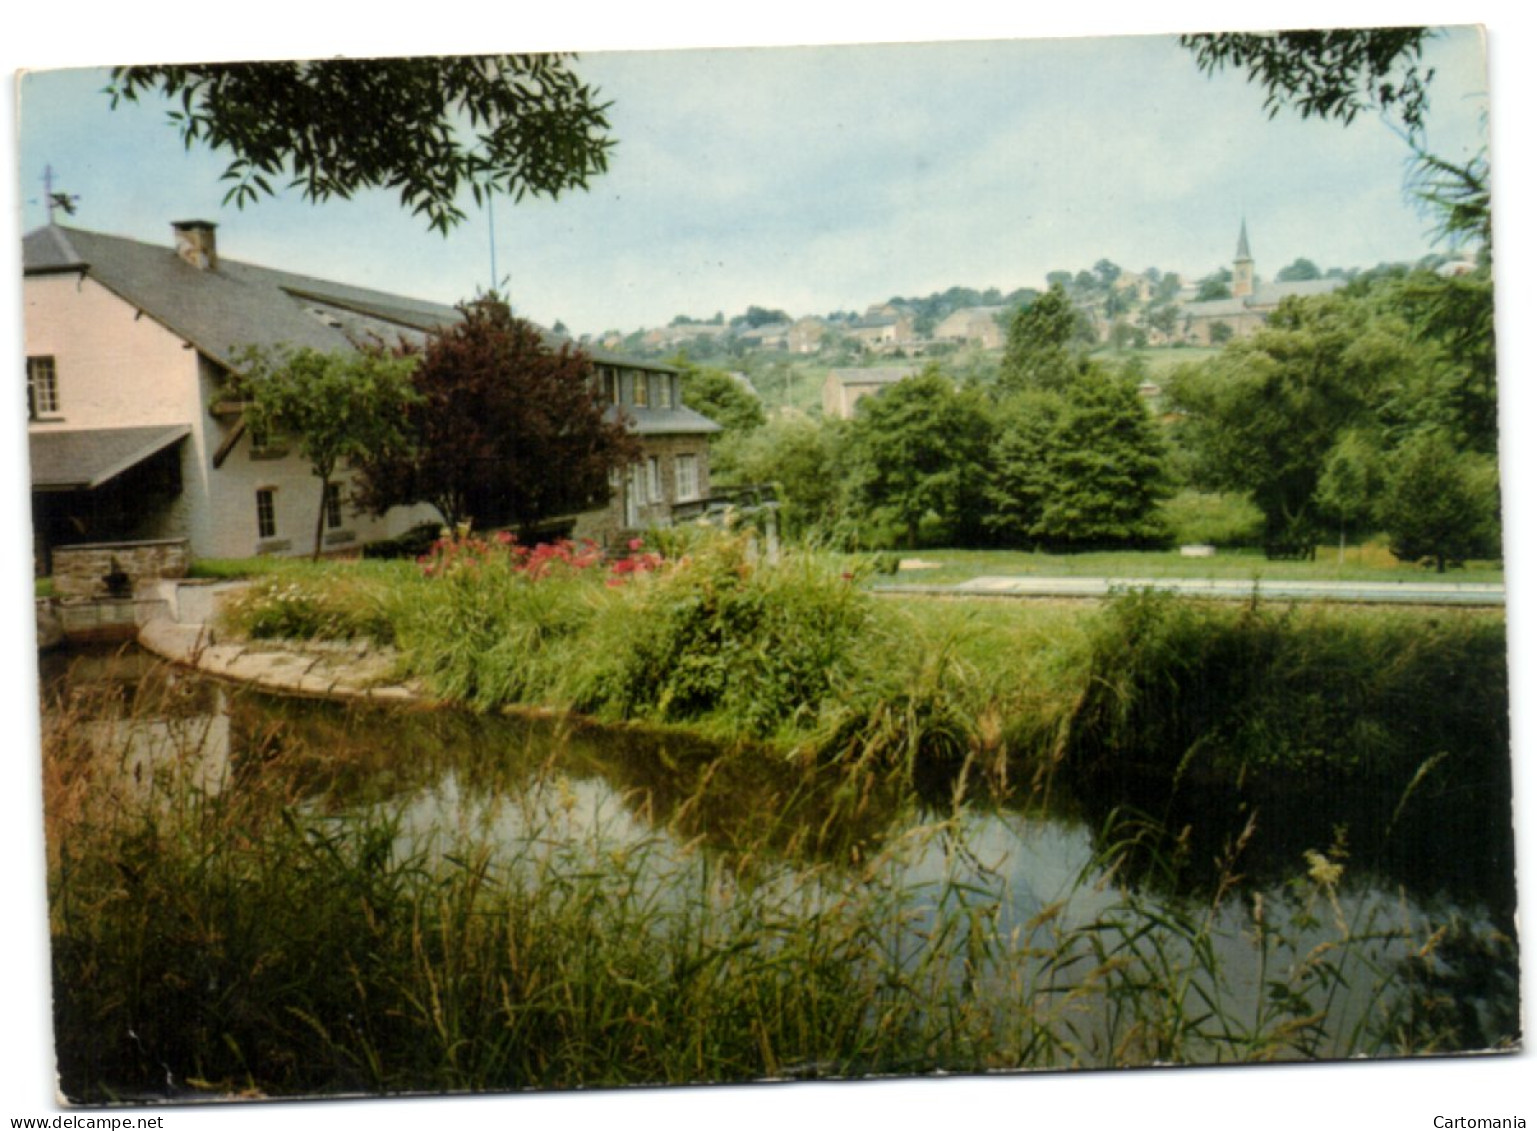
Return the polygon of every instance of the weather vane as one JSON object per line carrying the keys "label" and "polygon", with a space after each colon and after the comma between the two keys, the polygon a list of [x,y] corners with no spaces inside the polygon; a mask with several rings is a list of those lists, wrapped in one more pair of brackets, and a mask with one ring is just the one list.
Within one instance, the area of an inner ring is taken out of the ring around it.
{"label": "weather vane", "polygon": [[48,220],[51,225],[55,222],[56,211],[62,209],[65,214],[72,216],[76,213],[76,204],[81,198],[77,195],[54,190],[53,169],[49,165],[45,167],[43,178],[45,189],[44,202],[48,210]]}

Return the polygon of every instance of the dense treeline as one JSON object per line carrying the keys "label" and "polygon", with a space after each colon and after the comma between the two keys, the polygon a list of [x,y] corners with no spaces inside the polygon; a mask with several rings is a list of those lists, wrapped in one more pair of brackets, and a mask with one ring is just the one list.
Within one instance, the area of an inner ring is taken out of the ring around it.
{"label": "dense treeline", "polygon": [[750,411],[751,391],[701,367],[689,366],[685,396],[729,423],[715,453],[716,479],[777,483],[793,531],[865,546],[935,544],[1060,549],[1157,546],[1188,535],[1178,519],[1217,498],[1257,517],[1240,536],[1280,554],[1312,553],[1319,543],[1384,533],[1398,558],[1437,565],[1500,555],[1492,284],[1488,267],[1452,278],[1426,270],[1374,273],[1330,295],[1288,299],[1260,332],[1232,341],[1216,356],[1177,367],[1154,386],[1135,357],[1096,350],[1081,334],[1073,298],[1059,281],[1013,317],[1000,363],[989,373],[947,358],[861,402],[852,421]]}

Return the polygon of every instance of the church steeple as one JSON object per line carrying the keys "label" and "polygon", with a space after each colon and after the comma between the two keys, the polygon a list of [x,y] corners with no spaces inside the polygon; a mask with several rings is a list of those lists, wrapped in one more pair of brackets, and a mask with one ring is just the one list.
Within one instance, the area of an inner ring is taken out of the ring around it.
{"label": "church steeple", "polygon": [[1246,297],[1254,294],[1254,264],[1249,248],[1245,218],[1241,222],[1240,233],[1233,268],[1233,280],[1231,290],[1235,298]]}

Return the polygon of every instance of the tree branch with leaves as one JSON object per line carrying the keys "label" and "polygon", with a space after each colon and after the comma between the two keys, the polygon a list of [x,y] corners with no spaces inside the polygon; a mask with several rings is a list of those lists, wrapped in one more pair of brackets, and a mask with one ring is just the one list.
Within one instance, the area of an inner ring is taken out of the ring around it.
{"label": "tree branch with leaves", "polygon": [[299,188],[308,200],[348,199],[365,188],[398,190],[403,205],[444,234],[467,217],[458,201],[466,188],[478,206],[492,193],[556,197],[567,190],[588,188],[589,180],[605,171],[614,140],[608,136],[607,104],[572,71],[566,54],[527,54],[377,59],[338,59],[114,68],[106,92],[114,108],[156,93],[174,103],[168,116],[189,149],[198,144],[234,155],[221,178],[231,183],[224,201],[240,207],[286,188]]}

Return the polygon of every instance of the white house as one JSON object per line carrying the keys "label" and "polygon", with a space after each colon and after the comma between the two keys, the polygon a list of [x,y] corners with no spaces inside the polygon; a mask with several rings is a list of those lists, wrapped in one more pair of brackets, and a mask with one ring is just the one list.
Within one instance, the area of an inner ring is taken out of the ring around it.
{"label": "white house", "polygon": [[[39,566],[46,570],[53,546],[185,538],[193,558],[307,553],[323,507],[325,548],[340,552],[399,532],[431,515],[416,507],[376,519],[347,507],[345,476],[325,501],[304,459],[280,438],[254,437],[246,430],[225,386],[246,347],[345,350],[370,340],[418,342],[459,317],[453,307],[228,260],[219,254],[211,222],[173,223],[173,241],[158,245],[56,225],[35,230],[24,238],[24,320],[35,543]],[[675,370],[593,353],[599,376],[641,436],[645,455],[634,473],[621,479],[609,508],[586,518],[599,534],[629,518],[665,522],[670,502],[708,492],[707,440],[717,425],[677,403]]]}

